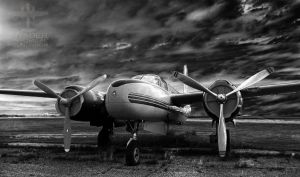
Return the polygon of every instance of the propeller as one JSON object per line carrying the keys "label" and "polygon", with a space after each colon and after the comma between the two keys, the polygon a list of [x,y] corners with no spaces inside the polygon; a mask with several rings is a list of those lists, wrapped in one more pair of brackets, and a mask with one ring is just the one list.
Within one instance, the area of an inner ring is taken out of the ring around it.
{"label": "propeller", "polygon": [[107,77],[107,75],[103,75],[99,77],[91,82],[81,91],[76,95],[71,98],[70,101],[71,102],[78,97],[84,93],[90,90],[100,83],[104,81]]}
{"label": "propeller", "polygon": [[176,71],[173,72],[173,76],[178,79],[185,84],[191,87],[204,92],[211,95],[215,97],[220,106],[219,122],[217,130],[218,142],[219,156],[221,157],[225,157],[226,153],[227,141],[227,137],[225,120],[224,115],[224,105],[226,102],[228,97],[233,94],[237,92],[247,88],[262,80],[269,75],[274,72],[274,68],[273,67],[269,67],[269,68],[263,70],[257,73],[246,80],[236,88],[230,92],[226,94],[217,94],[210,90],[209,89],[190,77]]}
{"label": "propeller", "polygon": [[85,88],[74,96],[70,98],[64,98],[55,92],[50,88],[41,82],[37,80],[34,81],[34,85],[35,85],[40,89],[46,93],[55,97],[58,99],[58,104],[62,104],[65,108],[65,113],[64,111],[65,116],[64,123],[64,148],[65,152],[69,152],[70,151],[71,139],[71,125],[70,114],[72,103],[75,99],[79,97],[83,94],[95,87],[97,85],[105,80],[107,76],[106,75],[102,75],[88,84]]}
{"label": "propeller", "polygon": [[237,87],[237,88],[230,92],[226,94],[226,97],[228,97],[233,94],[250,86],[253,85],[258,82],[262,80],[275,71],[273,67],[269,67],[269,68],[263,70],[257,73],[249,78]]}
{"label": "propeller", "polygon": [[34,82],[34,86],[35,85],[46,93],[55,97],[59,99],[63,99],[61,96],[56,93],[50,88],[48,87],[44,84],[37,80],[35,80]]}
{"label": "propeller", "polygon": [[64,128],[64,148],[65,152],[69,152],[70,151],[71,139],[71,127],[70,112],[69,107],[66,107],[65,110]]}
{"label": "propeller", "polygon": [[176,71],[174,71],[173,74],[173,76],[185,84],[189,86],[198,90],[200,90],[204,92],[212,95],[213,96],[217,97],[217,94],[216,94],[210,90],[206,87],[200,84],[200,83],[188,76]]}
{"label": "propeller", "polygon": [[221,104],[220,105],[220,112],[218,128],[217,127],[218,134],[217,132],[218,140],[218,144],[219,156],[221,157],[225,157],[226,153],[227,141],[226,124],[225,123],[223,111],[223,106],[225,105]]}

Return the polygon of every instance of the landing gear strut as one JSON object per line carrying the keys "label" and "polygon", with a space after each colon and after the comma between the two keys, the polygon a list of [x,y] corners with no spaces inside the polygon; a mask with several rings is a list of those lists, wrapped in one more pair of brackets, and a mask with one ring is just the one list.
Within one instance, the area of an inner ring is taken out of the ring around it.
{"label": "landing gear strut", "polygon": [[227,157],[230,153],[231,149],[231,145],[230,142],[231,144],[230,137],[230,130],[228,129],[226,129],[227,137],[227,142],[226,151],[226,155]]}
{"label": "landing gear strut", "polygon": [[97,138],[97,142],[98,148],[105,147],[107,147],[110,143],[111,142],[110,137],[112,134],[112,130],[106,127],[103,127],[101,131],[98,134]]}
{"label": "landing gear strut", "polygon": [[140,151],[139,144],[137,138],[137,133],[139,125],[139,123],[137,122],[127,122],[127,130],[131,132],[132,134],[132,139],[131,137],[127,143],[126,150],[126,164],[131,166],[136,165],[140,163]]}
{"label": "landing gear strut", "polygon": [[111,121],[110,123],[110,121],[103,125],[103,126],[101,130],[98,135],[97,140],[98,149],[99,148],[104,147],[108,147],[110,144],[111,140],[110,138],[113,133],[113,122]]}

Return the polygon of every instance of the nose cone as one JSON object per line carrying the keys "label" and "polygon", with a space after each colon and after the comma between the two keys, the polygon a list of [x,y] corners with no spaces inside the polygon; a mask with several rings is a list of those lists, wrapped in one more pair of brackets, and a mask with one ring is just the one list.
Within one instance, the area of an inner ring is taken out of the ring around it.
{"label": "nose cone", "polygon": [[107,101],[110,103],[127,103],[129,102],[128,97],[129,93],[136,92],[142,93],[147,91],[144,89],[146,84],[142,81],[133,79],[125,79],[123,80],[119,80],[112,83],[108,89],[107,96]]}
{"label": "nose cone", "polygon": [[112,83],[108,89],[108,91],[106,95],[106,102],[109,103],[126,103],[130,102],[128,100],[127,94],[128,96],[128,92],[130,92],[129,88],[125,88],[127,87],[129,82],[126,81],[128,80],[120,80]]}
{"label": "nose cone", "polygon": [[128,97],[129,93],[134,91],[134,89],[137,86],[132,84],[136,83],[135,80],[120,80],[112,83],[108,89],[106,96],[106,108],[110,116],[114,117],[116,119],[129,119],[134,115],[132,115],[135,111],[135,109],[134,109],[129,101]]}

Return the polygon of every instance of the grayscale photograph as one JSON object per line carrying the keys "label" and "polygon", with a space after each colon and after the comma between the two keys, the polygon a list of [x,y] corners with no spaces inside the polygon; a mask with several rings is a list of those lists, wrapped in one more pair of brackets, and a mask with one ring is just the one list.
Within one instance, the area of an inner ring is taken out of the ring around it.
{"label": "grayscale photograph", "polygon": [[158,176],[185,177],[201,176],[206,177],[263,177],[267,176],[300,177],[300,0],[0,0],[0,177],[72,177],[119,176],[154,177]]}

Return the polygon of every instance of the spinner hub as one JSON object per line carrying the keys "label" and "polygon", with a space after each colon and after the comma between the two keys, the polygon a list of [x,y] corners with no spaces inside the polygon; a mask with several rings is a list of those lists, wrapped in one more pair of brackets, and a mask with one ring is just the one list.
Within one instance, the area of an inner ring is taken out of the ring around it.
{"label": "spinner hub", "polygon": [[212,84],[209,88],[212,91],[217,94],[217,97],[205,93],[204,96],[204,105],[209,113],[215,116],[215,117],[219,117],[220,113],[220,104],[224,105],[223,109],[224,113],[224,118],[230,118],[232,115],[237,109],[240,103],[239,99],[241,96],[240,92],[233,94],[226,98],[226,94],[230,92],[236,88],[232,84],[225,80],[219,80]]}
{"label": "spinner hub", "polygon": [[[69,106],[70,116],[75,116],[80,110],[82,106],[83,101],[83,97],[82,95],[78,97],[75,100],[70,103],[71,105]],[[69,99],[78,94],[78,92],[76,90],[72,89],[66,89],[59,95],[64,98]],[[58,112],[65,115],[66,107],[66,105],[59,100],[57,100],[56,104],[56,108]]]}

